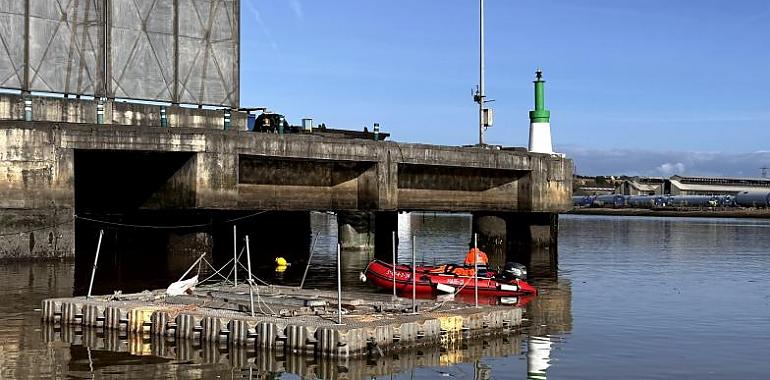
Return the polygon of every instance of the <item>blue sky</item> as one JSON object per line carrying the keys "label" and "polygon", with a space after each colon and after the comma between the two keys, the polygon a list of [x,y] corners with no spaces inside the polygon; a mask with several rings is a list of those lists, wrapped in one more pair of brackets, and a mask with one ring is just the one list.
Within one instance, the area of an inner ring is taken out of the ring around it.
{"label": "blue sky", "polygon": [[[534,69],[542,67],[546,81],[546,106],[550,109],[554,146],[575,159],[579,174],[634,174],[645,175],[686,174],[757,176],[760,166],[770,165],[770,23],[770,1],[551,0],[486,0],[487,48],[487,93],[495,110],[495,125],[487,131],[487,142],[508,146],[527,146],[528,112],[533,106],[532,82]],[[356,129],[377,122],[398,141],[459,145],[477,143],[476,104],[471,101],[471,88],[478,83],[478,0],[392,0],[388,1],[242,0],[241,105],[266,106],[287,116],[296,125],[306,116],[335,128]]]}

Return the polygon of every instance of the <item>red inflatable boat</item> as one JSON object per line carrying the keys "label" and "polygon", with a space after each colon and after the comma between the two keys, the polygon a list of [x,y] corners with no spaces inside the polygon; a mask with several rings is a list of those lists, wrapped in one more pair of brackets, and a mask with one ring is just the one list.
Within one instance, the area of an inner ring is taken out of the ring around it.
{"label": "red inflatable boat", "polygon": [[[451,265],[416,267],[416,292],[422,294],[474,294],[475,279],[472,269]],[[395,274],[395,285],[398,292],[411,294],[413,285],[412,272],[412,267],[407,265],[394,265],[379,260],[375,260],[369,263],[365,271],[366,280],[378,287],[384,289],[393,289],[393,278]],[[507,297],[514,296],[533,295],[537,294],[537,290],[525,281],[519,278],[508,276],[504,273],[497,274],[496,272],[489,271],[478,276],[478,292],[480,296]]]}

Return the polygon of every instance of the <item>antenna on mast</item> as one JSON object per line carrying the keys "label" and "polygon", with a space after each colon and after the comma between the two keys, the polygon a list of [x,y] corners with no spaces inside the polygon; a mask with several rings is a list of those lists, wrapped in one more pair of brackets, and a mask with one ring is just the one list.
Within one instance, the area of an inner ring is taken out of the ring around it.
{"label": "antenna on mast", "polygon": [[484,98],[486,98],[485,91],[485,61],[484,16],[484,0],[479,0],[479,17],[480,15],[479,30],[479,83],[473,96],[474,102],[479,103],[479,145],[484,147],[484,133],[486,129],[491,126],[493,117],[491,109],[485,108],[484,103],[490,102]]}

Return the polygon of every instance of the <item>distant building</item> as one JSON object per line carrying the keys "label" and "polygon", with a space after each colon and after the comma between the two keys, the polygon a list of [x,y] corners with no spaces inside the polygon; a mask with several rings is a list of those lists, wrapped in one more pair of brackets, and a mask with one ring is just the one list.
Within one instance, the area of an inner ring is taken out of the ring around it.
{"label": "distant building", "polygon": [[674,195],[735,195],[741,192],[745,192],[770,191],[770,179],[760,178],[738,178],[716,177],[705,177],[683,176],[675,175],[665,181],[664,193]]}
{"label": "distant building", "polygon": [[603,195],[612,194],[615,190],[618,181],[613,177],[598,176],[594,177],[590,176],[583,176],[577,175],[573,177],[573,195],[579,196],[590,195]]}
{"label": "distant building", "polygon": [[615,194],[630,195],[658,195],[663,194],[664,184],[667,180],[663,178],[637,177],[623,180],[615,189]]}
{"label": "distant building", "polygon": [[615,191],[614,187],[587,186],[578,186],[575,190],[574,195],[606,195],[611,194]]}

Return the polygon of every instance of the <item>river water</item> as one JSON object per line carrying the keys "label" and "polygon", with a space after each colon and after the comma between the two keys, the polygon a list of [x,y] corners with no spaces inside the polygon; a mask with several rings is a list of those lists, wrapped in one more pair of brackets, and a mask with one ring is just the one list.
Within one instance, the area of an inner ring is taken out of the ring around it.
{"label": "river water", "polygon": [[[260,353],[227,351],[217,347],[168,346],[163,342],[125,342],[88,331],[54,330],[40,324],[40,302],[43,298],[73,295],[75,263],[5,263],[0,268],[0,378],[171,378],[214,378],[299,379],[304,378],[387,379],[480,378],[489,379],[593,379],[600,378],[653,379],[688,378],[711,379],[766,379],[770,373],[770,240],[770,221],[760,220],[586,216],[561,216],[558,278],[533,280],[542,293],[526,307],[527,326],[521,334],[436,350],[417,351],[384,358],[329,363],[309,358]],[[411,255],[410,235],[416,235],[418,262],[462,261],[470,236],[471,218],[465,215],[402,214],[399,221],[399,260],[406,261]],[[312,268],[306,285],[310,287],[330,288],[335,281],[334,268],[336,221],[332,215],[314,214],[312,225],[317,238]],[[366,253],[344,253],[344,288],[373,292],[358,280],[358,273],[370,258]],[[280,276],[264,264],[259,275],[273,283],[297,284],[304,268],[293,268]],[[114,287],[136,290],[144,286],[124,277]],[[103,338],[107,343],[98,347],[87,343]],[[158,278],[156,283],[166,283],[168,279]]]}

